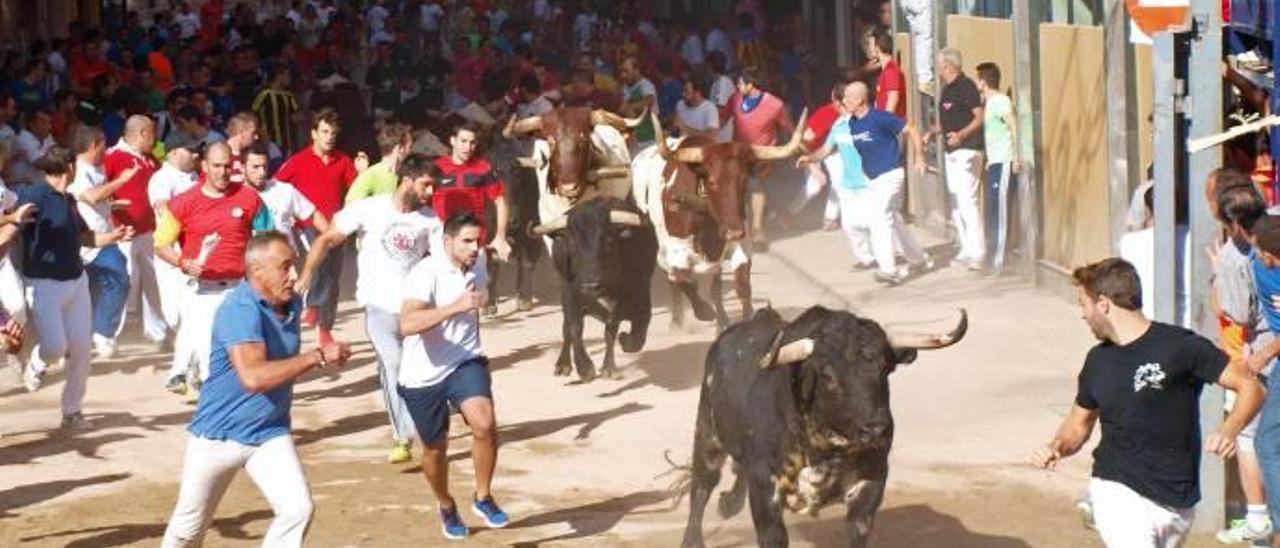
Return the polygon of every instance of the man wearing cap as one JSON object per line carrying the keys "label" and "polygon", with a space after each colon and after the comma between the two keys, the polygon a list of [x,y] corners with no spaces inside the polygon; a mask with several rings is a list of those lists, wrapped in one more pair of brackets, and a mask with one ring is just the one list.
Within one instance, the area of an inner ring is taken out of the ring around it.
{"label": "man wearing cap", "polygon": [[[245,274],[244,252],[253,230],[273,228],[269,213],[256,191],[246,185],[232,183],[229,179],[231,152],[226,143],[215,143],[206,151],[201,184],[169,201],[167,211],[160,219],[154,243],[157,255],[166,262],[181,269],[191,280],[194,289],[182,307],[180,328],[175,343],[174,360],[166,386],[176,393],[186,393],[187,382],[198,387],[208,376],[210,333],[217,308]],[[195,373],[189,376],[182,365],[193,362]],[[176,252],[171,246],[178,243],[182,252]]]}
{"label": "man wearing cap", "polygon": [[[190,145],[169,150],[165,162],[152,178],[148,188],[148,198],[158,218],[167,212],[167,205],[170,200],[196,186],[198,179],[197,167],[203,150],[197,142]],[[188,289],[186,275],[179,269],[162,260],[156,260],[155,266],[160,295],[161,308],[165,322],[172,330],[179,326],[181,305]],[[178,368],[184,371],[187,365],[183,364]]]}

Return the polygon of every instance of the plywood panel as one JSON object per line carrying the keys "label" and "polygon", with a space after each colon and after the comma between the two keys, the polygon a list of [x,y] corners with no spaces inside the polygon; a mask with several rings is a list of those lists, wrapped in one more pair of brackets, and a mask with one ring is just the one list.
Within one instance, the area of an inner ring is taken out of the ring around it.
{"label": "plywood panel", "polygon": [[1154,92],[1152,80],[1152,48],[1148,45],[1134,45],[1134,63],[1135,73],[1138,123],[1139,167],[1143,172],[1144,179],[1146,168],[1152,164],[1154,153],[1154,146],[1151,116],[1154,108]]}
{"label": "plywood panel", "polygon": [[[906,90],[914,90],[918,88],[914,70],[914,60],[910,36],[906,33],[897,33],[894,37],[894,47],[900,70],[904,73]],[[913,101],[907,100],[907,112],[908,120],[919,120],[919,114]]]}
{"label": "plywood panel", "polygon": [[1102,28],[1047,24],[1039,26],[1042,130],[1042,162],[1044,178],[1043,237],[1045,259],[1063,268],[1070,268],[1107,257],[1110,253],[1108,206],[1109,179],[1108,175],[1107,120],[1104,72],[1104,37]]}
{"label": "plywood panel", "polygon": [[947,20],[947,47],[957,49],[962,55],[964,72],[971,77],[976,78],[978,64],[986,62],[994,62],[999,68],[1002,75],[1000,89],[1008,93],[1015,88],[1013,27],[1011,20],[955,15],[948,15]]}

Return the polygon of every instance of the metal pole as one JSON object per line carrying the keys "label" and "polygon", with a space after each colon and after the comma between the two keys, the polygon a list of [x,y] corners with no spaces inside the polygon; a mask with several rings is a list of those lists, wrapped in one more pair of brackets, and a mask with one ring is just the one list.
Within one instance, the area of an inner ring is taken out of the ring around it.
{"label": "metal pole", "polygon": [[1119,255],[1118,239],[1125,231],[1126,212],[1128,208],[1130,191],[1128,145],[1129,139],[1127,117],[1128,104],[1126,91],[1130,71],[1126,65],[1128,20],[1123,0],[1107,0],[1104,7],[1105,19],[1104,29],[1105,51],[1105,81],[1107,102],[1109,169],[1109,185],[1110,237],[1113,255]]}
{"label": "metal pole", "polygon": [[852,8],[849,0],[836,0],[835,5],[837,60],[838,66],[851,66],[853,62],[852,55],[853,51],[852,28],[853,30]]}
{"label": "metal pole", "polygon": [[[1190,45],[1188,76],[1191,103],[1187,110],[1190,120],[1188,137],[1192,139],[1220,133],[1223,127],[1223,84],[1219,74],[1222,58],[1221,4],[1216,0],[1196,0],[1192,2],[1193,34]],[[1192,297],[1185,325],[1199,327],[1209,325],[1212,318],[1208,301],[1212,268],[1202,251],[1214,241],[1217,223],[1204,198],[1206,182],[1212,171],[1221,165],[1221,158],[1216,149],[1193,154],[1188,160],[1188,206],[1191,225],[1186,258],[1178,257],[1180,266],[1185,259],[1191,262],[1190,276],[1185,289]],[[1198,507],[1197,529],[1203,531],[1219,530],[1225,523],[1225,467],[1221,458],[1201,458],[1201,483],[1202,499]],[[1224,393],[1220,387],[1213,385],[1204,390],[1201,399],[1201,436],[1207,436],[1217,431],[1221,424]]]}
{"label": "metal pole", "polygon": [[1040,279],[1039,259],[1040,255],[1040,225],[1043,200],[1039,182],[1041,178],[1038,153],[1040,149],[1039,47],[1038,25],[1044,18],[1045,3],[1032,0],[1019,0],[1012,5],[1015,52],[1014,66],[1016,87],[1014,101],[1018,123],[1018,143],[1023,169],[1019,181],[1019,221],[1021,228],[1022,254],[1020,265],[1024,275],[1037,285]]}

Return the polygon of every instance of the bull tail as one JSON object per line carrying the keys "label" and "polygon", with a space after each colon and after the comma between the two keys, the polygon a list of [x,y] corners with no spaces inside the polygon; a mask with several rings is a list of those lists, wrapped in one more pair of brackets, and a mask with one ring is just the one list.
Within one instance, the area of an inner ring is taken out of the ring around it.
{"label": "bull tail", "polygon": [[742,511],[745,505],[747,494],[746,483],[741,465],[734,459],[732,467],[734,475],[734,482],[730,490],[722,492],[719,497],[717,511],[721,518],[726,519],[733,517]]}
{"label": "bull tail", "polygon": [[669,450],[663,452],[663,458],[671,468],[655,477],[655,479],[661,479],[665,477],[672,477],[671,483],[667,489],[668,493],[672,496],[672,503],[671,507],[673,510],[679,507],[684,497],[690,493],[692,482],[692,464],[681,464],[674,461]]}

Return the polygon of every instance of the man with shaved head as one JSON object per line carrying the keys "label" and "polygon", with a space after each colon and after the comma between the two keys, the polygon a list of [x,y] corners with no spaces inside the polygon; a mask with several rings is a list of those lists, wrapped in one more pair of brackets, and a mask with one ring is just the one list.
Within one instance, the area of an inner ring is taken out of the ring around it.
{"label": "man with shaved head", "polygon": [[[191,291],[186,297],[180,313],[179,329],[175,342],[174,359],[166,385],[174,393],[185,394],[188,386],[198,387],[208,376],[210,333],[215,312],[225,297],[245,275],[244,253],[253,231],[271,229],[273,224],[268,211],[257,192],[249,186],[230,181],[232,155],[228,144],[219,141],[208,148],[204,157],[202,174],[197,186],[173,198],[160,218],[154,241],[156,255],[166,262],[177,267],[190,278]],[[171,247],[175,242],[180,246],[180,253]]]}
{"label": "man with shaved head", "polygon": [[[156,216],[148,196],[149,181],[161,166],[151,153],[155,143],[155,124],[148,116],[134,115],[126,119],[123,136],[104,158],[103,165],[106,180],[114,181],[128,174],[127,181],[113,192],[114,208],[111,216],[115,225],[132,227],[135,234],[134,240],[120,244],[120,250],[124,253],[130,280],[130,289],[125,311],[135,302],[143,317],[144,335],[159,347],[166,345],[170,325],[165,322],[160,301],[160,293],[154,265],[153,236],[156,224]],[[126,325],[126,317],[122,315],[120,326]]]}

